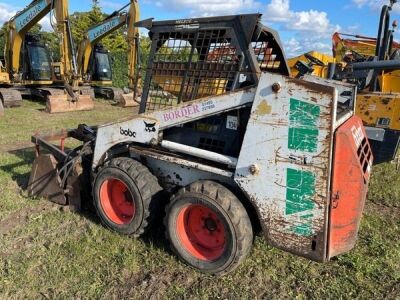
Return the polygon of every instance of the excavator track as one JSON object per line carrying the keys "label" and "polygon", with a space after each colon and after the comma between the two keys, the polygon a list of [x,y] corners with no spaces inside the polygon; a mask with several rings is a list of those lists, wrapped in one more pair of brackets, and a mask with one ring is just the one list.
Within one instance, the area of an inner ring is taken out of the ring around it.
{"label": "excavator track", "polygon": [[113,97],[112,99],[116,101],[118,101],[119,98],[120,100],[121,95],[125,92],[120,88],[111,87],[112,91]]}
{"label": "excavator track", "polygon": [[22,96],[20,92],[18,90],[10,88],[0,88],[0,96],[2,104],[4,108],[14,107],[18,107],[22,105]]}
{"label": "excavator track", "polygon": [[112,100],[119,101],[120,98],[123,93],[124,93],[122,89],[121,88],[109,87],[98,86],[94,86],[92,89],[97,98],[103,98],[108,100]]}

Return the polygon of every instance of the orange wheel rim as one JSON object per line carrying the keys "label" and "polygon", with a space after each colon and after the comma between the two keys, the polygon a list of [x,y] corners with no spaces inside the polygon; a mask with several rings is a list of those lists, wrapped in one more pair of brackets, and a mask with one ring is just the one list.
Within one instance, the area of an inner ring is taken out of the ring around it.
{"label": "orange wheel rim", "polygon": [[177,217],[176,228],[180,241],[184,247],[190,254],[198,259],[206,261],[212,261],[218,259],[224,252],[226,244],[226,238],[225,227],[222,221],[213,210],[203,205],[190,205],[182,208]]}
{"label": "orange wheel rim", "polygon": [[105,180],[101,185],[100,190],[100,202],[104,212],[107,217],[113,222],[117,224],[122,225],[129,224],[133,218],[135,214],[135,204],[133,200],[133,197],[126,184],[122,181],[118,179],[112,179]]}

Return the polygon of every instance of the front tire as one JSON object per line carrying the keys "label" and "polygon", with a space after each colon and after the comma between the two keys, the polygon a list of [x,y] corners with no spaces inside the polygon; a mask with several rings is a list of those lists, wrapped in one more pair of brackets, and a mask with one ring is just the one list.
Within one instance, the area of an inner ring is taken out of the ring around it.
{"label": "front tire", "polygon": [[198,181],[180,190],[172,199],[166,210],[165,224],[167,230],[166,235],[170,242],[172,250],[186,263],[203,272],[220,275],[230,272],[240,264],[250,252],[253,240],[253,234],[251,222],[243,205],[233,193],[225,187],[215,182],[209,181]]}
{"label": "front tire", "polygon": [[113,159],[107,163],[97,174],[93,186],[93,193],[94,205],[102,224],[110,229],[119,233],[136,237],[140,236],[144,231],[153,215],[155,209],[156,195],[161,189],[155,176],[151,174],[149,170],[139,162],[130,158],[122,157]]}

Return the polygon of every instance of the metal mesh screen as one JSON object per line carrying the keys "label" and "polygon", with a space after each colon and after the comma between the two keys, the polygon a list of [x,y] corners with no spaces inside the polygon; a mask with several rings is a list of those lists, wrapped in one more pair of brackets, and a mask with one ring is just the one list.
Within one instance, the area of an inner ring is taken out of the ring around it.
{"label": "metal mesh screen", "polygon": [[366,138],[365,137],[362,141],[362,142],[357,151],[358,156],[360,161],[360,163],[363,169],[365,182],[368,182],[369,170],[369,164],[371,160],[372,155],[372,151],[368,143]]}
{"label": "metal mesh screen", "polygon": [[140,109],[141,113],[172,107],[180,103],[210,96],[218,95],[248,86],[256,85],[262,71],[286,75],[290,73],[277,33],[261,24],[259,14],[245,14],[247,15],[227,16],[181,20],[170,20],[156,22],[145,20],[140,24],[149,30],[149,35],[152,41],[149,58],[147,64]]}
{"label": "metal mesh screen", "polygon": [[151,111],[173,106],[179,103],[213,95],[221,94],[233,89],[234,83],[238,81],[239,73],[245,73],[244,68],[240,68],[243,57],[236,46],[232,44],[232,37],[224,30],[200,30],[196,32],[179,32],[159,33],[158,37],[153,38],[153,42],[157,45],[151,64],[150,62],[151,76],[146,103],[146,111]]}
{"label": "metal mesh screen", "polygon": [[252,42],[253,49],[256,56],[257,61],[261,70],[264,71],[269,71],[269,72],[278,70],[281,66],[281,60],[275,52],[274,54],[274,47],[269,41],[268,36],[264,33],[262,33],[256,42]]}

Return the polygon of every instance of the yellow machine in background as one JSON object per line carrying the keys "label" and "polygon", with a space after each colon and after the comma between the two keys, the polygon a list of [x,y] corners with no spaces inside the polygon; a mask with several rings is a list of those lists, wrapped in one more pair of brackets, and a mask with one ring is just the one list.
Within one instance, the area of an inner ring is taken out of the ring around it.
{"label": "yellow machine in background", "polygon": [[[16,91],[20,94],[36,96],[46,99],[46,109],[49,113],[93,109],[94,104],[90,96],[90,90],[84,87],[79,87],[80,77],[77,71],[77,65],[70,25],[67,0],[35,0],[27,7],[16,15],[7,24],[7,33],[5,47],[5,72],[9,74],[10,82],[4,81],[0,83],[3,87],[1,94]],[[27,34],[29,30],[43,18],[49,12],[52,26],[58,34],[60,42],[60,62],[53,63],[47,46],[42,43],[39,36]]]}
{"label": "yellow machine in background", "polygon": [[[400,141],[400,45],[393,40],[393,34],[397,23],[393,22],[393,29],[389,28],[390,24],[390,13],[396,1],[391,0],[390,5],[383,6],[379,25],[378,38],[372,38],[356,35],[350,35],[335,33],[333,37],[333,56],[328,56],[315,52],[310,52],[302,56],[291,58],[290,63],[292,74],[299,76],[310,74],[324,78],[334,79],[356,84],[358,89],[356,108],[356,113],[363,121],[373,150],[375,163],[385,162],[394,159],[397,153]],[[356,39],[344,39],[340,36],[352,36]]]}
{"label": "yellow machine in background", "polygon": [[329,63],[334,63],[337,61],[332,56],[315,51],[312,51],[296,57],[294,57],[288,60],[288,64],[291,70],[292,77],[298,77],[301,72],[302,68],[304,68],[308,74],[311,74],[318,77],[327,78],[328,74],[328,67]]}
{"label": "yellow machine in background", "polygon": [[[137,45],[138,33],[135,29],[134,23],[139,19],[139,9],[137,0],[131,0],[130,3],[110,15],[100,23],[95,25],[88,29],[78,48],[78,70],[82,77],[84,83],[90,84],[94,91],[95,95],[103,98],[110,99],[120,100],[123,90],[112,86],[112,73],[111,60],[109,56],[109,52],[103,45],[99,44],[99,41],[113,32],[124,26],[128,25],[128,33],[127,37],[129,46],[129,64],[130,84],[131,89],[135,89],[135,76],[137,61]],[[134,106],[136,102],[128,102],[124,105]],[[128,12],[122,11],[129,5]]]}
{"label": "yellow machine in background", "polygon": [[[339,33],[340,32],[335,32],[332,37],[333,47],[333,55],[337,61],[342,61],[345,56],[351,55],[351,53],[362,56],[366,58],[368,57],[375,56],[376,50],[376,45],[377,37],[370,37],[359,35]],[[395,50],[400,49],[400,44],[392,40],[392,51]],[[350,38],[344,38],[348,36]]]}

